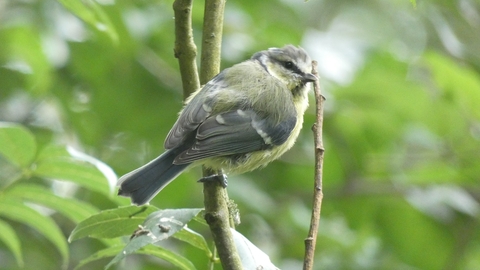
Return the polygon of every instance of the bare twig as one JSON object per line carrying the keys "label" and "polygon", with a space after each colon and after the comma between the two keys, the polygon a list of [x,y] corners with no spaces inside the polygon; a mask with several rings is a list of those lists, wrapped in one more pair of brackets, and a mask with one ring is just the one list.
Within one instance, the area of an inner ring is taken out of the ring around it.
{"label": "bare twig", "polygon": [[[241,262],[236,249],[230,229],[230,216],[228,204],[228,195],[224,187],[217,182],[204,182],[204,189],[205,218],[210,227],[212,234],[223,269],[242,269]],[[203,33],[200,78],[201,83],[204,84],[214,77],[220,70],[221,46],[225,0],[205,0],[205,7]],[[221,171],[215,171],[204,169],[204,176],[217,175],[222,175]]]}
{"label": "bare twig", "polygon": [[193,36],[191,22],[191,16],[193,0],[175,0],[173,6],[175,17],[175,38],[174,56],[178,59],[181,75],[183,87],[183,93],[184,99],[188,97],[193,92],[200,88],[199,80],[196,62],[197,49],[193,39]]}
{"label": "bare twig", "polygon": [[[305,240],[305,254],[303,270],[309,270],[313,269],[313,265],[316,242],[320,218],[322,199],[323,199],[322,184],[322,175],[324,154],[324,150],[322,136],[323,112],[323,107],[324,97],[322,96],[319,81],[318,79],[314,84],[314,89],[316,104],[316,114],[317,116],[315,124],[313,126],[315,150],[315,176],[314,187],[313,206],[309,232],[307,237]],[[318,77],[317,66],[317,62],[312,60],[312,73]]]}

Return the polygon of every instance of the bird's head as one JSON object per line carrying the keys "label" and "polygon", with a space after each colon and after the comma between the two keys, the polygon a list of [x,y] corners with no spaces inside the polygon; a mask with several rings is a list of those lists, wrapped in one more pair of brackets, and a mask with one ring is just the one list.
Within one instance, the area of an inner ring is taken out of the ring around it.
{"label": "bird's head", "polygon": [[259,52],[252,56],[252,59],[258,60],[268,73],[281,81],[287,85],[288,89],[295,93],[303,89],[306,83],[316,81],[317,77],[311,74],[312,66],[311,60],[305,50],[299,47],[298,48],[292,45],[288,45],[282,48],[271,48],[267,50]]}

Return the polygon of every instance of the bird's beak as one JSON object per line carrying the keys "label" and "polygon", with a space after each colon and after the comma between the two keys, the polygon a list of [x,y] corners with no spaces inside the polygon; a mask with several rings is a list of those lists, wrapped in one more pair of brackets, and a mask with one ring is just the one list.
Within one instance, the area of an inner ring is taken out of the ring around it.
{"label": "bird's beak", "polygon": [[305,73],[303,76],[303,81],[306,82],[313,82],[317,80],[317,77],[314,75],[310,73]]}

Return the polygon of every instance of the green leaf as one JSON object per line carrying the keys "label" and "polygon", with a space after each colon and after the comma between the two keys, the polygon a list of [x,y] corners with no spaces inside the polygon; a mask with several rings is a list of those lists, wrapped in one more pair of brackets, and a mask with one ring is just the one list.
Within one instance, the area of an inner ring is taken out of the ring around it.
{"label": "green leaf", "polygon": [[200,234],[192,230],[187,227],[184,227],[184,228],[173,235],[173,237],[190,244],[195,247],[205,251],[208,257],[212,257],[212,253],[204,237]]}
{"label": "green leaf", "polygon": [[80,268],[85,265],[91,262],[105,258],[112,257],[119,253],[123,248],[123,245],[118,245],[116,246],[112,246],[105,249],[100,250],[86,258],[80,261],[78,265],[74,268],[75,270]]}
{"label": "green leaf", "polygon": [[77,1],[65,0],[58,0],[64,7],[68,9],[82,20],[101,32],[105,32],[109,36],[113,42],[118,43],[119,38],[114,26],[100,5],[96,1],[90,0]]}
{"label": "green leaf", "polygon": [[[204,216],[203,212],[202,212],[198,214],[192,219],[199,223],[203,225],[208,227],[209,226],[206,221],[204,217]],[[204,211],[204,210],[205,209],[201,210]]]}
{"label": "green leaf", "polygon": [[44,146],[41,150],[40,149],[38,156],[37,154],[36,162],[42,162],[42,161],[51,159],[56,158],[63,158],[70,157],[70,154],[69,154],[65,145],[51,144]]}
{"label": "green leaf", "polygon": [[78,200],[61,198],[53,194],[51,190],[38,185],[30,184],[18,184],[9,189],[5,192],[5,196],[11,196],[20,199],[26,200],[30,202],[37,203],[57,211],[74,222],[77,223],[99,212],[99,210],[91,205]]}
{"label": "green leaf", "polygon": [[106,267],[107,268],[123,259],[128,255],[133,253],[137,251],[145,246],[158,240],[162,240],[168,237],[168,235],[160,239],[156,239],[150,231],[151,230],[146,230],[142,228],[138,228],[133,235],[136,236],[132,238],[122,250],[122,251],[117,254],[109,263]]}
{"label": "green leaf", "polygon": [[187,270],[194,270],[196,269],[192,262],[180,255],[162,247],[156,246],[147,246],[141,249],[140,249],[138,253],[141,254],[156,256],[157,257],[165,260],[171,263],[180,269]]}
{"label": "green leaf", "polygon": [[[182,256],[178,254],[168,250],[162,247],[154,246],[148,246],[141,249],[136,253],[140,254],[149,255],[157,257],[165,260],[171,263],[180,269],[190,270],[194,270],[196,269],[192,262]],[[114,256],[123,250],[123,246],[112,246],[105,249],[99,251],[80,261],[78,265],[73,269],[79,269],[89,263],[98,260]],[[106,269],[112,265],[110,264],[105,267]]]}
{"label": "green leaf", "polygon": [[52,67],[46,56],[42,43],[45,37],[40,33],[38,25],[18,24],[14,24],[17,26],[2,28],[6,31],[0,31],[0,38],[2,41],[2,49],[8,56],[9,60],[14,59],[22,64],[25,67],[16,70],[24,73],[26,85],[19,82],[18,87],[24,87],[33,94],[38,95],[44,95],[51,89],[52,79]]}
{"label": "green leaf", "polygon": [[414,9],[416,9],[417,6],[416,1],[417,0],[410,0],[411,3]]}
{"label": "green leaf", "polygon": [[128,255],[133,253],[145,246],[165,239],[179,231],[203,209],[164,209],[166,210],[161,210],[151,213],[145,220],[142,226],[135,231],[133,237],[125,247],[107,266],[107,268],[121,260]]}
{"label": "green leaf", "polygon": [[48,145],[40,151],[36,160],[39,164],[52,162],[52,160],[68,160],[75,163],[96,168],[100,173],[104,176],[103,179],[107,180],[110,191],[114,191],[113,190],[117,183],[117,177],[113,170],[109,166],[103,162],[93,157],[79,151],[78,151],[71,147],[63,145],[59,145],[51,144],[53,145]]}
{"label": "green leaf", "polygon": [[13,254],[14,255],[18,265],[23,268],[24,264],[24,263],[21,251],[21,245],[19,240],[15,232],[11,226],[7,223],[1,220],[0,221],[0,242],[1,240]]}
{"label": "green leaf", "polygon": [[97,170],[101,172],[105,179],[106,179],[109,186],[111,193],[114,189],[117,183],[118,178],[117,177],[115,173],[108,165],[101,161],[97,159],[82,152],[78,151],[71,147],[67,147],[67,150],[69,154],[77,160],[79,161],[83,161],[89,163],[94,166]]}
{"label": "green leaf", "polygon": [[405,176],[409,181],[411,183],[423,183],[427,184],[434,183],[453,183],[457,181],[459,182],[462,180],[461,176],[461,172],[451,164],[446,163],[443,161],[439,161],[431,159],[429,160],[422,160],[417,162],[409,168],[403,172]]}
{"label": "green leaf", "polygon": [[455,242],[454,233],[451,228],[441,225],[417,210],[405,201],[395,198],[389,198],[382,201],[381,206],[377,214],[379,232],[383,240],[388,248],[393,250],[404,262],[419,269],[440,269],[446,265]]}
{"label": "green leaf", "polygon": [[69,253],[66,241],[60,229],[51,218],[41,215],[41,214],[20,202],[10,199],[6,200],[4,196],[0,201],[0,215],[25,224],[35,229],[51,242],[53,243],[60,253],[62,257],[64,267],[68,264]]}
{"label": "green leaf", "polygon": [[96,191],[110,197],[110,189],[105,177],[96,167],[86,162],[80,161],[70,157],[56,157],[58,158],[44,159],[37,163],[37,165],[33,173],[37,176],[56,180],[60,180],[73,182],[93,191]]}
{"label": "green leaf", "polygon": [[79,223],[77,227],[72,232],[69,238],[70,242],[87,236],[97,238],[112,238],[130,234],[142,223],[149,214],[159,209],[152,206],[128,206],[126,207],[121,207],[100,212],[100,213],[90,217]]}
{"label": "green leaf", "polygon": [[458,105],[454,108],[465,113],[465,116],[475,116],[477,120],[480,116],[480,77],[476,71],[466,65],[460,66],[455,62],[448,58],[438,53],[428,53],[425,57],[428,66],[429,66],[436,84],[438,85],[445,96],[451,99],[452,103]]}
{"label": "green leaf", "polygon": [[36,144],[35,139],[31,132],[23,126],[11,123],[4,122],[0,122],[0,154],[2,155],[15,165],[21,168],[24,168],[30,164],[35,156],[36,150]]}

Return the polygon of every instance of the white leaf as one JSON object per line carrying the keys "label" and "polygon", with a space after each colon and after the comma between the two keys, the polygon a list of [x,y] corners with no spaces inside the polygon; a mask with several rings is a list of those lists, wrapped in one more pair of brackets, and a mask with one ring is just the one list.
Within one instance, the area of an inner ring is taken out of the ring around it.
{"label": "white leaf", "polygon": [[243,268],[247,270],[279,270],[270,260],[269,256],[262,251],[241,234],[235,230],[231,229],[236,248],[242,263]]}

